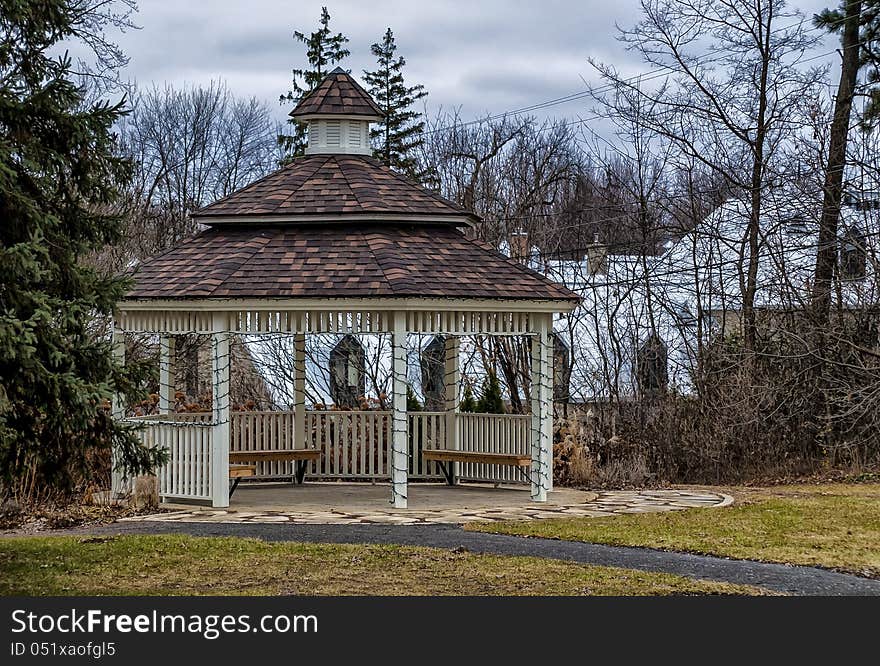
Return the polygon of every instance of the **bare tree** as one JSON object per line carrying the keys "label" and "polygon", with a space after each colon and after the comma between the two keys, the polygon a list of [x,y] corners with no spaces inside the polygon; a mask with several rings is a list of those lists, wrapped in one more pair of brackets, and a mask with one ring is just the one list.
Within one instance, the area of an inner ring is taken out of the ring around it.
{"label": "bare tree", "polygon": [[120,149],[132,158],[136,167],[124,213],[128,222],[128,236],[120,248],[124,256],[117,257],[117,263],[122,265],[164,250],[197,231],[196,226],[189,216],[191,211],[222,197],[270,172],[277,163],[276,129],[267,106],[255,99],[237,99],[223,83],[212,83],[206,87],[156,87],[134,94],[132,111],[119,129]]}
{"label": "bare tree", "polygon": [[[669,73],[669,77],[654,89],[622,76],[610,65],[593,62],[604,79],[612,88],[612,93],[596,92],[604,113],[630,118],[669,140],[684,155],[721,176],[732,191],[749,203],[741,241],[740,284],[742,323],[746,348],[754,350],[756,333],[755,301],[761,232],[761,209],[766,191],[777,184],[787,143],[806,121],[803,90],[818,82],[819,72],[797,66],[805,51],[816,42],[795,13],[786,11],[784,0],[642,0],[643,19],[633,28],[621,31],[620,40],[652,67]],[[634,95],[645,103],[635,106],[631,103]],[[642,113],[646,105],[652,113]]]}

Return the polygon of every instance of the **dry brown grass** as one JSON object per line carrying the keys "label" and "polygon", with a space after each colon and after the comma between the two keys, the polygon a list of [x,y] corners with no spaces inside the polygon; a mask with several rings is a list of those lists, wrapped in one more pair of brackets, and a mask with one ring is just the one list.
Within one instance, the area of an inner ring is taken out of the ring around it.
{"label": "dry brown grass", "polygon": [[730,507],[699,509],[662,513],[617,516],[608,518],[579,518],[499,523],[474,523],[467,527],[474,530],[691,552],[757,560],[828,567],[873,577],[880,577],[880,484],[821,484],[765,487],[711,487],[713,491],[727,492],[735,497],[736,503]]}
{"label": "dry brown grass", "polygon": [[762,589],[693,580],[684,577],[532,558],[483,555],[437,549],[392,546],[273,543],[237,538],[202,538],[164,535],[97,538],[52,537],[0,539],[0,595],[594,595],[762,594]]}

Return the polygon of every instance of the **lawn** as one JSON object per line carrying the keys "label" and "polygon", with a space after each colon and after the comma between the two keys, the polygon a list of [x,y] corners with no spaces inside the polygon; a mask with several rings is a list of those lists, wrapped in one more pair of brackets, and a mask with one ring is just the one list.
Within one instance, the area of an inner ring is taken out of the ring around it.
{"label": "lawn", "polygon": [[474,523],[466,527],[473,530],[683,551],[773,562],[823,566],[868,576],[880,578],[880,484],[845,485],[841,484],[823,484],[752,488],[726,488],[720,489],[734,496],[737,502],[730,507],[698,509],[664,513],[626,515],[606,518],[554,519],[528,522]]}
{"label": "lawn", "polygon": [[482,555],[438,549],[391,546],[272,543],[240,538],[202,538],[164,535],[160,536],[0,538],[0,594],[5,595],[648,595],[693,594],[760,594],[762,590],[713,582],[695,581],[684,577],[531,558]]}

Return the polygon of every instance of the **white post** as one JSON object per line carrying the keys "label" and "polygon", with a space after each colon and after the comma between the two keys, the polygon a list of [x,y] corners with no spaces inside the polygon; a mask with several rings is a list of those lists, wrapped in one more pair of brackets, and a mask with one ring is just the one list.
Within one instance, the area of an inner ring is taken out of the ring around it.
{"label": "white post", "polygon": [[[445,405],[445,449],[450,450],[459,450],[458,421],[460,376],[459,359],[459,337],[452,335],[447,335],[445,339],[444,397]],[[455,481],[459,474],[459,463],[452,462],[452,477]]]}
{"label": "white post", "polygon": [[168,414],[172,412],[175,401],[174,394],[175,396],[175,338],[169,335],[161,335],[159,341],[159,350],[160,354],[159,361],[159,410],[160,414]]}
{"label": "white post", "polygon": [[550,319],[548,315],[531,315],[536,322],[531,344],[531,496],[534,501],[543,502],[547,501],[547,492],[552,489],[553,438],[552,365],[552,347],[550,341]]}
{"label": "white post", "polygon": [[408,435],[408,417],[406,408],[407,398],[407,388],[406,321],[404,312],[395,312],[393,316],[392,349],[393,403],[392,422],[392,454],[391,467],[392,495],[391,502],[395,508],[407,508]]}
{"label": "white post", "polygon": [[[117,470],[118,460],[117,452],[114,448],[111,452],[111,497],[117,499],[128,493],[130,489],[129,481],[121,472]],[[119,364],[125,365],[125,344],[123,331],[114,324],[112,334],[111,348],[114,359]],[[111,410],[113,419],[118,421],[125,418],[125,408],[122,395],[118,392],[113,394]]]}
{"label": "white post", "polygon": [[305,380],[306,371],[305,350],[306,344],[305,333],[295,333],[294,338],[294,436],[293,448],[307,448],[305,423],[306,413]]}
{"label": "white post", "polygon": [[212,401],[213,409],[212,448],[211,491],[213,508],[229,507],[229,458],[231,417],[230,402],[230,369],[231,361],[229,336],[226,318],[222,313],[215,313],[213,320],[212,347],[212,376],[213,384]]}

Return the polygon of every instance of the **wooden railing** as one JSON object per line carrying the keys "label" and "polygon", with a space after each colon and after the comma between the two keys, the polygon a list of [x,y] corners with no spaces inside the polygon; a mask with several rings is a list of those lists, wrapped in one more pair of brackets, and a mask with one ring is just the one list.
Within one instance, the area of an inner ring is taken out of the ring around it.
{"label": "wooden railing", "polygon": [[[530,455],[530,416],[523,415],[460,413],[457,417],[459,448],[464,451],[507,453]],[[459,477],[464,480],[471,480],[510,483],[526,483],[525,479],[519,469],[509,466],[490,465],[469,463],[460,465]]]}
{"label": "wooden railing", "polygon": [[386,478],[390,476],[389,466],[391,443],[391,412],[383,411],[308,411],[306,418],[306,442],[324,453],[317,463],[311,463],[309,473],[317,478],[338,479],[371,479]]}
{"label": "wooden railing", "polygon": [[[390,475],[391,435],[391,411],[306,411],[306,445],[323,451],[320,461],[308,464],[307,477],[321,479],[387,479]],[[210,499],[211,413],[186,413],[139,417],[128,420],[142,423],[141,438],[149,445],[163,445],[168,449],[170,460],[159,472],[160,494],[173,498]],[[460,450],[470,451],[529,454],[530,416],[462,413],[456,415]],[[294,448],[294,411],[246,411],[233,413],[230,428],[230,450],[234,452]],[[445,447],[447,415],[442,412],[410,412],[409,417],[409,477],[413,479],[442,479],[437,463],[424,461],[421,451]],[[512,467],[478,464],[461,464],[459,470],[460,479],[501,483],[524,483],[524,478]],[[293,463],[276,461],[257,462],[257,477],[266,480],[288,478],[293,475]]]}
{"label": "wooden railing", "polygon": [[183,414],[158,417],[143,417],[131,420],[144,424],[139,435],[146,446],[163,446],[169,454],[168,462],[158,471],[159,491],[161,496],[169,498],[207,500],[211,499],[211,448],[212,426],[210,419],[211,415],[198,415]]}
{"label": "wooden railing", "polygon": [[[285,411],[247,411],[232,413],[230,439],[230,452],[269,450],[270,449],[294,449],[294,413]],[[259,478],[292,477],[294,462],[264,461],[255,463],[257,467],[256,474]]]}
{"label": "wooden railing", "polygon": [[[306,473],[312,478],[343,479],[382,479],[390,476],[389,462],[391,447],[391,411],[307,411],[305,431],[307,446],[321,450],[324,454],[318,463],[310,463]],[[249,451],[293,448],[294,426],[294,412],[235,412],[232,419],[231,451]],[[434,448],[445,439],[445,413],[418,412],[409,414],[409,448],[410,460],[409,477],[418,479],[441,478],[435,463],[423,461],[421,454],[423,448]],[[288,477],[292,474],[292,463],[278,462],[259,462],[257,466],[257,476],[266,479]]]}

